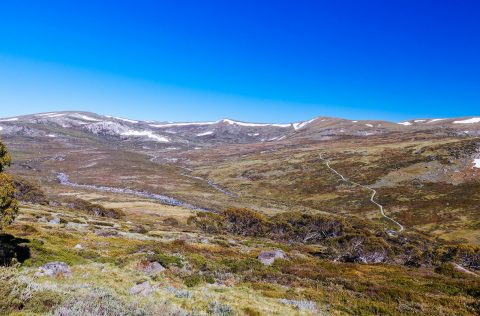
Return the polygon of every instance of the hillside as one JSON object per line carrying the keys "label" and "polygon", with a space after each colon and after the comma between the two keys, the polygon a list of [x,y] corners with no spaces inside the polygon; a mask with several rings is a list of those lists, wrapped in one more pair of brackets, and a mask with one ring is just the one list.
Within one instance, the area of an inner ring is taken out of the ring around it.
{"label": "hillside", "polygon": [[[20,216],[1,239],[16,246],[5,257],[10,265],[20,261],[19,269],[2,268],[1,280],[20,290],[34,284],[35,291],[51,298],[53,305],[73,309],[79,304],[71,295],[81,297],[81,301],[112,299],[112,304],[132,315],[188,315],[331,314],[335,315],[404,314],[475,314],[479,312],[480,232],[480,118],[416,119],[398,123],[372,120],[357,121],[319,116],[303,122],[281,123],[249,123],[226,119],[209,122],[181,122],[143,121],[82,112],[54,112],[0,119],[0,136],[12,155],[13,163],[8,172],[15,176],[21,203]],[[55,279],[37,274],[39,266],[56,261],[67,263],[71,270],[67,276]],[[36,311],[30,297],[15,305],[16,294],[11,290],[11,303],[0,305],[0,313],[15,310]],[[37,313],[50,311],[44,298]],[[262,255],[273,264],[263,264]]]}

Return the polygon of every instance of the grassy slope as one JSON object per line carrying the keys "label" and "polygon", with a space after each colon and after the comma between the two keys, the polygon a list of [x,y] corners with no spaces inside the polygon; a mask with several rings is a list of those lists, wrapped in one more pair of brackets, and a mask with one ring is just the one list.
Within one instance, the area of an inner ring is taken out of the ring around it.
{"label": "grassy slope", "polygon": [[[362,315],[377,314],[404,315],[475,314],[475,297],[480,289],[478,278],[462,274],[447,276],[425,269],[413,269],[389,265],[366,265],[335,263],[318,259],[310,254],[315,252],[315,246],[289,246],[260,239],[216,235],[212,236],[200,234],[185,224],[184,217],[178,216],[179,225],[171,226],[140,212],[127,212],[127,217],[121,220],[98,218],[76,211],[28,205],[23,205],[20,219],[6,232],[25,239],[32,255],[22,266],[1,271],[2,276],[9,275],[20,284],[28,283],[37,300],[33,305],[28,295],[23,295],[23,313],[30,311],[42,312],[51,308],[53,294],[56,304],[64,304],[73,296],[85,301],[88,293],[109,292],[116,304],[150,310],[162,306],[170,312],[180,309],[202,313],[212,312],[212,304],[225,304],[235,313],[249,315],[266,314],[289,315],[306,315],[322,311],[335,315],[352,314]],[[52,261],[63,261],[72,266],[72,277],[54,279],[34,276],[37,266]],[[286,252],[289,260],[277,260],[272,267],[264,267],[255,258],[262,249],[283,248]],[[138,264],[152,255],[169,269],[152,278],[139,271]],[[133,285],[148,280],[157,289],[152,295],[145,297],[131,296],[128,291]],[[280,302],[283,298],[301,302],[307,306],[316,305],[317,311],[302,309]],[[132,222],[131,218],[142,219],[148,231],[143,233],[132,233],[137,224]],[[98,229],[114,231],[119,235],[107,237],[97,236]],[[42,223],[39,218],[51,219],[55,217],[61,218],[61,224]],[[74,249],[75,244],[82,244],[83,250]],[[162,214],[163,209],[160,205],[157,213]],[[5,299],[0,308],[9,303]],[[129,202],[123,202],[127,210]]]}

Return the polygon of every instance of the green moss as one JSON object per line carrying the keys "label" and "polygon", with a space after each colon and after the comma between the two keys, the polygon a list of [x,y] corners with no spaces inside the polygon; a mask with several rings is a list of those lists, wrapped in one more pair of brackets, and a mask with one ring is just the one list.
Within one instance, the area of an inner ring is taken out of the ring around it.
{"label": "green moss", "polygon": [[155,253],[157,254],[150,255],[149,258],[150,261],[155,261],[159,263],[163,266],[167,268],[173,266],[179,267],[183,267],[183,263],[181,259],[175,256],[159,253]]}

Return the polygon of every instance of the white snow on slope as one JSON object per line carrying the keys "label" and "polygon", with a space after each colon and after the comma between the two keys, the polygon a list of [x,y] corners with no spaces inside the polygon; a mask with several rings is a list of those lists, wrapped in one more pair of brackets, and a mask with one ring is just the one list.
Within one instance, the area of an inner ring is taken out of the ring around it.
{"label": "white snow on slope", "polygon": [[235,125],[253,127],[263,127],[267,126],[282,127],[289,127],[293,125],[291,124],[280,124],[260,123],[249,123],[231,120],[229,119],[223,119],[221,122],[227,123],[231,125]]}
{"label": "white snow on slope", "polygon": [[412,125],[412,123],[407,121],[405,122],[401,122],[397,124],[401,125],[408,126]]}
{"label": "white snow on slope", "polygon": [[126,130],[128,131],[121,132],[120,135],[125,136],[144,136],[152,139],[159,142],[169,142],[171,141],[167,138],[159,135],[157,135],[150,131],[144,131]]}
{"label": "white snow on slope", "polygon": [[97,119],[81,114],[75,113],[77,114],[72,115],[73,117],[88,121],[97,122],[101,122],[101,120]]}
{"label": "white snow on slope", "polygon": [[38,114],[35,116],[40,116],[40,117],[44,116],[48,116],[58,114],[55,112],[52,112],[48,113],[44,113]]}
{"label": "white snow on slope", "polygon": [[7,122],[16,121],[19,119],[17,118],[11,118],[7,119],[4,119],[0,120],[0,122]]}
{"label": "white snow on slope", "polygon": [[218,121],[214,122],[196,122],[180,123],[176,123],[158,124],[150,124],[151,127],[162,128],[167,127],[186,126],[193,126],[200,125],[198,126],[205,125],[210,125],[218,123]]}
{"label": "white snow on slope", "polygon": [[306,121],[302,122],[294,123],[292,125],[296,131],[297,130],[300,129],[313,122],[318,118],[313,118],[313,119]]}
{"label": "white snow on slope", "polygon": [[195,136],[198,136],[200,137],[203,136],[211,135],[215,132],[211,131],[205,131],[207,132],[200,133]]}
{"label": "white snow on slope", "polygon": [[116,117],[108,116],[108,115],[105,117],[112,118],[123,121],[136,124],[140,122],[139,121],[127,119],[126,118]]}
{"label": "white snow on slope", "polygon": [[46,137],[54,138],[57,136],[53,134],[49,134],[45,136],[48,136]]}
{"label": "white snow on slope", "polygon": [[453,124],[466,124],[479,123],[480,121],[480,117],[474,117],[476,118],[472,118],[458,121],[454,121]]}
{"label": "white snow on slope", "polygon": [[419,119],[417,120],[413,121],[415,122],[424,122],[427,120],[423,119]]}
{"label": "white snow on slope", "polygon": [[373,127],[373,125],[371,124],[364,124],[369,127]]}
{"label": "white snow on slope", "polygon": [[0,126],[0,131],[4,130],[2,129],[4,128]]}
{"label": "white snow on slope", "polygon": [[439,121],[446,120],[444,118],[440,118],[438,119],[432,119],[427,123],[431,123]]}
{"label": "white snow on slope", "polygon": [[268,126],[281,127],[289,127],[293,125],[291,124],[282,124],[260,123],[249,123],[231,120],[229,119],[224,119],[219,121],[201,122],[197,122],[177,123],[155,124],[150,124],[151,127],[162,128],[167,127],[190,126],[194,126],[211,125],[221,123],[221,122],[230,124],[231,125],[235,125],[253,127],[264,127]]}
{"label": "white snow on slope", "polygon": [[473,160],[474,168],[480,168],[480,158],[475,159]]}
{"label": "white snow on slope", "polygon": [[114,117],[115,119],[127,122],[136,124],[139,123],[138,121],[127,119],[119,117]]}
{"label": "white snow on slope", "polygon": [[51,115],[45,117],[47,118],[52,118],[64,116],[66,114],[53,114]]}

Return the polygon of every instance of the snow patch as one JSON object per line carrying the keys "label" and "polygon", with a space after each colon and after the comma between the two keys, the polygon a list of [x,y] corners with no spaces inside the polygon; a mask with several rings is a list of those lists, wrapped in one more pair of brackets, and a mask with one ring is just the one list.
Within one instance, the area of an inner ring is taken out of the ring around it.
{"label": "snow patch", "polygon": [[151,127],[159,128],[170,127],[192,126],[195,126],[210,125],[218,123],[218,121],[214,122],[196,122],[180,123],[176,123],[158,124],[150,124]]}
{"label": "snow patch", "polygon": [[211,131],[205,131],[207,132],[200,133],[195,136],[198,136],[200,137],[203,136],[211,135],[215,132]]}
{"label": "snow patch", "polygon": [[139,121],[133,120],[128,119],[119,117],[106,116],[106,117],[111,118],[118,120],[124,121],[130,123],[136,124],[140,122]]}
{"label": "snow patch", "polygon": [[371,124],[364,124],[369,127],[373,127],[373,125]]}
{"label": "snow patch", "polygon": [[64,116],[66,114],[53,114],[45,117],[49,118],[52,118]]}
{"label": "snow patch", "polygon": [[0,120],[0,122],[5,122],[18,121],[18,118],[10,118],[8,119],[4,119]]}
{"label": "snow patch", "polygon": [[120,135],[125,136],[136,136],[143,137],[141,136],[147,137],[159,142],[169,142],[171,141],[167,138],[159,135],[154,134],[152,131],[144,131],[126,130],[128,131],[121,132]]}
{"label": "snow patch", "polygon": [[417,119],[419,120],[415,120],[413,121],[418,123],[420,122],[424,122],[427,120],[423,119]]}
{"label": "snow patch", "polygon": [[439,121],[446,120],[444,118],[440,118],[438,119],[432,119],[427,123],[431,123]]}
{"label": "snow patch", "polygon": [[73,117],[82,119],[83,120],[95,122],[100,122],[102,121],[97,119],[81,114],[74,114]]}
{"label": "snow patch", "polygon": [[58,114],[55,112],[52,112],[48,113],[44,113],[38,114],[35,116],[40,116],[40,117],[44,116],[48,116]]}
{"label": "snow patch", "polygon": [[412,123],[407,121],[405,122],[401,122],[397,124],[401,125],[408,126],[412,125]]}
{"label": "snow patch", "polygon": [[260,123],[249,123],[231,120],[229,119],[223,119],[221,122],[227,123],[231,125],[235,125],[253,127],[264,127],[268,126],[281,127],[283,128],[292,126],[292,124],[280,124]]}
{"label": "snow patch", "polygon": [[480,158],[475,159],[473,160],[474,168],[480,168]]}
{"label": "snow patch", "polygon": [[[284,135],[280,137],[274,137],[267,140],[268,141],[278,141],[282,140],[286,138],[286,135]],[[264,141],[263,138],[262,141]]]}
{"label": "snow patch", "polygon": [[313,118],[313,119],[306,121],[297,123],[293,123],[292,125],[296,131],[297,130],[300,129],[315,121],[318,118]]}
{"label": "snow patch", "polygon": [[479,123],[480,121],[480,117],[474,117],[476,118],[472,118],[458,121],[454,121],[453,124],[466,124]]}
{"label": "snow patch", "polygon": [[45,136],[48,136],[46,137],[54,138],[57,136],[53,134],[49,134]]}

